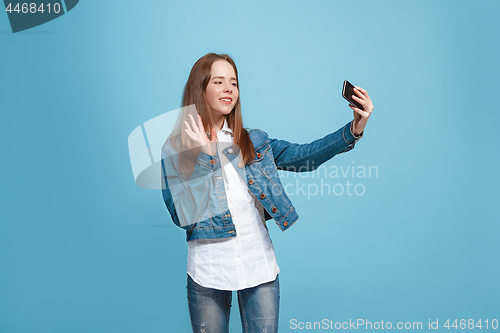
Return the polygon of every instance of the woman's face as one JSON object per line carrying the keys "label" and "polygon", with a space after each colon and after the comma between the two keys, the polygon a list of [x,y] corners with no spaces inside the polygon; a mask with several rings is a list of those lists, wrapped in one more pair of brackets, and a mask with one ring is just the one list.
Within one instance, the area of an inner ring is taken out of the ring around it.
{"label": "woman's face", "polygon": [[235,106],[239,96],[239,92],[237,86],[236,76],[233,68],[230,63],[224,60],[217,60],[212,64],[210,80],[206,88],[205,95],[207,103],[216,119],[220,116],[229,114]]}

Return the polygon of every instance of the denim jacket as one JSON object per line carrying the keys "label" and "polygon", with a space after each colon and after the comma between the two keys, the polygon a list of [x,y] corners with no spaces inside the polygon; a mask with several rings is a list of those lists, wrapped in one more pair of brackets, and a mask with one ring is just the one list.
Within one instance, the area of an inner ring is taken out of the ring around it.
{"label": "denim jacket", "polygon": [[[295,144],[283,140],[271,139],[263,130],[253,129],[248,132],[255,149],[255,159],[247,165],[240,162],[232,146],[228,144],[222,151],[255,196],[264,207],[266,220],[273,218],[283,232],[296,222],[299,216],[285,192],[278,175],[278,170],[299,172],[312,171],[337,154],[351,150],[362,135],[355,138],[351,131],[352,121],[340,129],[308,144]],[[162,193],[164,201],[174,224],[186,230],[186,240],[223,238],[234,237],[236,232],[226,198],[219,154],[211,155],[200,152],[192,174],[188,180],[179,171],[177,165],[178,157],[169,140],[163,145],[161,158],[162,168]]]}

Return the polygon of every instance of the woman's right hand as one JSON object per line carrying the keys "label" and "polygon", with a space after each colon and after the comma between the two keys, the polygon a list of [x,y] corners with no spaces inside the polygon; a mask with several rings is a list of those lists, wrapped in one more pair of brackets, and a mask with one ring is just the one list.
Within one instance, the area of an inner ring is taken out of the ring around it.
{"label": "woman's right hand", "polygon": [[191,127],[187,121],[184,121],[186,127],[185,130],[188,137],[201,146],[201,150],[205,153],[211,155],[215,155],[216,145],[216,139],[217,137],[216,132],[216,128],[212,126],[210,137],[210,141],[206,134],[200,115],[197,115],[198,121],[199,122],[197,125],[193,117],[190,113],[188,116],[191,121]]}

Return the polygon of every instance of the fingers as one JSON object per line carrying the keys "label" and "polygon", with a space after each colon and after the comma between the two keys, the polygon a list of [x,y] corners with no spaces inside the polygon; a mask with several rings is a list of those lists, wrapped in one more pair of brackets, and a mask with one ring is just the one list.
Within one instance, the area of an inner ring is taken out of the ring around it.
{"label": "fingers", "polygon": [[195,120],[193,115],[187,114],[190,119],[191,125],[185,120],[184,123],[186,127],[185,131],[189,137],[193,140],[198,142],[202,145],[208,143],[207,141],[215,142],[217,139],[217,131],[216,127],[211,127],[210,138],[208,138],[204,128],[201,116],[199,114],[197,115],[198,123]]}
{"label": "fingers", "polygon": [[198,138],[199,131],[198,127],[194,121],[194,119],[190,113],[188,116],[191,120],[191,127],[190,124],[186,121],[184,121],[184,123],[186,127],[185,132],[187,133],[188,137],[195,141],[199,141]]}
{"label": "fingers", "polygon": [[[370,112],[372,111],[374,107],[370,99],[364,96],[361,98],[355,95],[352,95],[352,98],[356,101],[362,105],[365,110]],[[359,93],[361,93],[360,91]]]}
{"label": "fingers", "polygon": [[190,114],[187,116],[190,118],[192,127],[192,131],[197,134],[199,132],[199,128],[197,124],[194,119],[194,117]]}
{"label": "fingers", "polygon": [[355,95],[352,95],[353,100],[354,100],[361,104],[365,110],[367,107],[367,102],[366,100]]}
{"label": "fingers", "polygon": [[356,91],[356,90],[358,91],[368,99],[371,100],[367,91],[364,89],[360,87],[356,86],[354,90]]}
{"label": "fingers", "polygon": [[350,104],[349,103],[349,107],[356,113],[360,116],[364,118],[368,118],[370,114],[370,112],[364,111],[355,106],[354,106]]}
{"label": "fingers", "polygon": [[186,121],[184,121],[184,123],[186,127],[186,129],[184,129],[190,133],[194,133],[194,132],[191,128],[188,122]]}
{"label": "fingers", "polygon": [[356,101],[362,101],[364,102],[360,102],[366,110],[366,105],[367,105],[372,102],[371,101],[367,95],[367,94],[365,95],[361,90],[356,87],[352,90],[356,93],[352,95],[354,100],[354,97]]}
{"label": "fingers", "polygon": [[194,132],[189,132],[188,129],[185,129],[185,131],[188,136],[191,140],[196,141],[196,136],[192,134]]}
{"label": "fingers", "polygon": [[189,131],[186,127],[185,131],[189,138],[194,141],[197,141],[197,138],[195,134],[189,129]]}
{"label": "fingers", "polygon": [[354,96],[352,97],[356,97],[366,101],[370,100],[368,99],[370,98],[366,96],[361,90],[355,88],[352,90],[356,93],[352,95]]}
{"label": "fingers", "polygon": [[[197,117],[198,115],[199,126],[202,133],[205,133],[205,131],[202,120],[200,115],[198,113]],[[193,119],[194,121],[194,118]]]}
{"label": "fingers", "polygon": [[354,88],[359,90],[360,91],[364,93],[366,93],[366,90],[359,86],[355,86]]}
{"label": "fingers", "polygon": [[184,121],[185,125],[186,126],[185,131],[189,138],[194,141],[198,141],[197,135],[196,134],[191,128],[188,122],[186,121]]}
{"label": "fingers", "polygon": [[[189,119],[190,117],[191,122],[192,130],[195,134],[204,133],[206,133],[205,132],[202,120],[200,115],[199,114],[197,115],[198,123],[195,120],[193,116],[194,115],[188,114]],[[185,121],[185,122],[189,128],[189,124]]]}

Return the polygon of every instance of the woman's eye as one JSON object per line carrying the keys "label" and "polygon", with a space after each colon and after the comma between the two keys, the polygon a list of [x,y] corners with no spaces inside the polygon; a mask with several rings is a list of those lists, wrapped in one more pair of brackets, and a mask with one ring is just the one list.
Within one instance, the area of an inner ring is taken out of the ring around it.
{"label": "woman's eye", "polygon": [[237,84],[236,83],[232,83],[233,86],[237,86]]}

